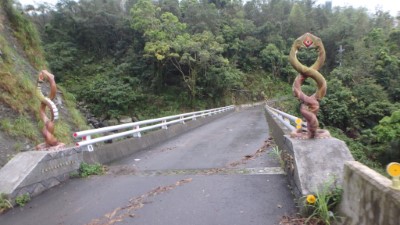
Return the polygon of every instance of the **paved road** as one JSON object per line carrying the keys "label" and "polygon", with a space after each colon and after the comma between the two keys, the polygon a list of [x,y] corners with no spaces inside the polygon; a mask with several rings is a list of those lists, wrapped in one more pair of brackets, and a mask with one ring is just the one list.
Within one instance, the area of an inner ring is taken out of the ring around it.
{"label": "paved road", "polygon": [[272,142],[269,138],[268,129],[263,112],[261,108],[253,108],[230,114],[218,120],[154,147],[144,150],[124,159],[109,165],[107,175],[95,176],[85,179],[73,179],[38,196],[23,208],[17,208],[8,212],[0,217],[0,225],[92,225],[125,224],[162,225],[274,225],[279,223],[279,219],[285,215],[292,215],[296,211],[285,175],[279,167],[279,163],[270,154]]}

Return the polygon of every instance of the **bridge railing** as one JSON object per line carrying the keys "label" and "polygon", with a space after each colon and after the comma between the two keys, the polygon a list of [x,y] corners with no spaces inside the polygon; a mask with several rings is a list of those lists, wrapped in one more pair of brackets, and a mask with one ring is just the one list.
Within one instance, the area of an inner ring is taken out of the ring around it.
{"label": "bridge railing", "polygon": [[[95,129],[86,130],[73,133],[73,138],[81,138],[81,140],[76,142],[76,146],[87,146],[89,151],[93,151],[93,144],[127,136],[141,137],[141,132],[152,130],[159,128],[164,129],[168,129],[168,126],[173,124],[180,123],[184,124],[188,120],[196,120],[196,118],[209,116],[234,109],[236,107],[232,105],[229,106],[206,110],[193,112],[159,118],[146,120],[142,121],[111,126]],[[91,137],[94,135],[98,136],[94,138]]]}
{"label": "bridge railing", "polygon": [[302,119],[292,115],[288,114],[284,112],[271,107],[267,105],[266,104],[266,109],[291,131],[293,131],[297,129],[303,128],[303,129],[307,127],[307,125]]}

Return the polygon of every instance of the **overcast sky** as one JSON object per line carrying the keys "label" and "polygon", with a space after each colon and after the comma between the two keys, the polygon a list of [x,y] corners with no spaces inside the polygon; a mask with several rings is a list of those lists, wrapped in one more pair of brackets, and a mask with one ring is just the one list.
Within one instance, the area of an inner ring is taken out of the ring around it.
{"label": "overcast sky", "polygon": [[[375,9],[378,7],[384,11],[389,11],[392,16],[396,16],[398,14],[396,13],[400,11],[400,1],[396,0],[331,0],[334,7],[337,6],[352,6],[356,8],[360,7],[364,7],[366,8],[371,12],[375,12]],[[45,2],[52,3],[50,4],[54,4],[58,1],[56,0],[19,0],[23,5],[30,4]],[[327,0],[316,0],[317,5],[318,4],[322,4]]]}

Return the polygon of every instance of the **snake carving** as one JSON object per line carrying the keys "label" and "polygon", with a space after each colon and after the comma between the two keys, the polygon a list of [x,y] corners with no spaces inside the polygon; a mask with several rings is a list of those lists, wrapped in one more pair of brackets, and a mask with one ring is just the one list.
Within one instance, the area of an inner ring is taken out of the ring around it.
{"label": "snake carving", "polygon": [[[331,136],[328,131],[319,129],[319,123],[317,118],[317,114],[319,110],[319,101],[325,96],[327,88],[326,81],[322,75],[318,71],[324,63],[326,55],[325,54],[325,50],[321,39],[309,33],[306,33],[295,40],[290,51],[289,60],[294,69],[299,73],[293,84],[293,93],[299,100],[301,102],[300,111],[302,115],[307,122],[307,131],[303,131],[301,128],[291,133],[292,138],[304,139],[313,138],[327,138]],[[318,52],[318,57],[312,66],[308,67],[300,63],[297,57],[298,50],[303,47],[308,48],[315,47]],[[317,85],[317,90],[312,96],[308,96],[302,92],[301,87],[304,82],[308,78],[313,79]]]}
{"label": "snake carving", "polygon": [[[41,102],[39,114],[40,114],[40,117],[44,124],[44,126],[42,130],[42,134],[45,140],[45,143],[39,144],[36,148],[37,150],[41,150],[45,149],[49,150],[53,150],[58,148],[64,146],[64,144],[57,141],[56,137],[54,135],[54,128],[55,126],[54,121],[58,119],[58,110],[56,106],[52,100],[55,98],[57,90],[56,84],[54,79],[54,75],[50,73],[46,70],[42,70],[39,74],[37,85],[37,94]],[[45,97],[42,92],[41,87],[42,83],[46,81],[50,82],[50,92],[48,97]],[[50,118],[47,117],[46,110],[48,106],[50,113]]]}

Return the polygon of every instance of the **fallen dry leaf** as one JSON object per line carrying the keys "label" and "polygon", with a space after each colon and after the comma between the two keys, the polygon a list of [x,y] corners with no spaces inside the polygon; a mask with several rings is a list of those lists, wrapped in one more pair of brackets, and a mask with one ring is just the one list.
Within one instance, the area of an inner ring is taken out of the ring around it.
{"label": "fallen dry leaf", "polygon": [[98,219],[94,219],[86,225],[112,225],[116,223],[116,222],[120,222],[129,217],[133,219],[136,215],[133,212],[143,207],[145,203],[149,203],[148,198],[167,192],[177,187],[192,181],[192,178],[189,178],[178,181],[174,184],[166,186],[158,187],[138,197],[129,200],[129,204],[123,207],[119,207],[113,210],[112,212],[105,214],[103,218]]}

